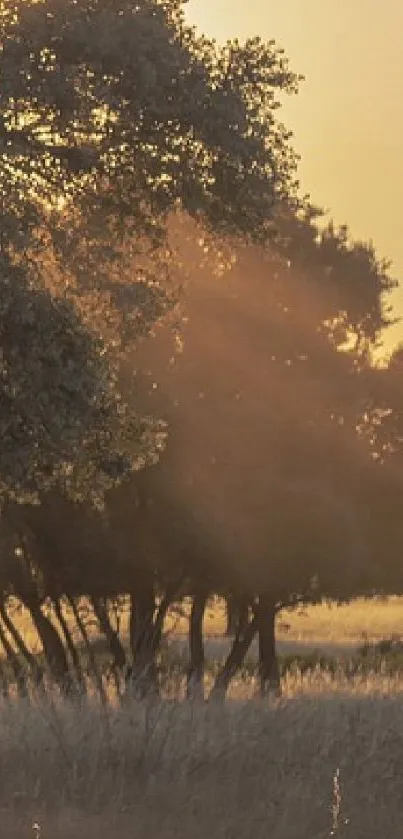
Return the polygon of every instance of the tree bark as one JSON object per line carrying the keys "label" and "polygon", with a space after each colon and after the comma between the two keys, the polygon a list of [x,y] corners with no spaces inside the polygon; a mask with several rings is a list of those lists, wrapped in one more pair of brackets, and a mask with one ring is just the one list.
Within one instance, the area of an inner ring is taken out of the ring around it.
{"label": "tree bark", "polygon": [[280,676],[276,652],[275,628],[276,614],[276,606],[274,601],[268,595],[261,595],[256,610],[258,625],[259,661],[259,683],[260,695],[263,699],[269,696],[279,696],[281,688],[280,683]]}
{"label": "tree bark", "polygon": [[256,633],[258,621],[256,615],[254,615],[242,632],[235,638],[231,649],[222,669],[217,676],[209,698],[212,700],[224,700],[230,683],[232,679],[241,666]]}
{"label": "tree bark", "polygon": [[238,612],[236,606],[236,602],[233,596],[226,597],[226,621],[225,636],[230,637],[234,637],[236,633],[236,629],[238,621]]}
{"label": "tree bark", "polygon": [[153,582],[144,578],[131,594],[130,635],[130,640],[132,655],[132,664],[127,673],[127,686],[130,693],[140,700],[150,697],[159,695],[158,675],[156,664],[156,653],[158,646],[158,639],[156,635],[157,628],[154,622],[154,617],[156,609],[156,601]]}
{"label": "tree bark", "polygon": [[35,656],[27,647],[23,639],[14,622],[9,615],[5,602],[0,602],[0,615],[4,624],[15,644],[20,655],[25,659],[31,670],[34,681],[37,686],[42,683],[43,677],[43,672]]}
{"label": "tree bark", "polygon": [[189,623],[189,649],[190,659],[187,677],[187,695],[188,699],[204,699],[204,679],[205,659],[203,637],[203,624],[204,614],[208,597],[208,592],[200,592],[193,597]]}
{"label": "tree bark", "polygon": [[79,608],[74,598],[69,596],[68,601],[70,605],[78,628],[83,639],[85,648],[88,656],[89,665],[92,672],[99,695],[102,707],[107,707],[108,701],[103,682],[102,675],[98,667],[95,655],[83,620],[80,614]]}
{"label": "tree bark", "polygon": [[0,642],[2,645],[13,673],[17,690],[18,696],[24,699],[28,697],[28,692],[27,688],[26,675],[18,656],[9,641],[1,623],[0,624]]}
{"label": "tree bark", "polygon": [[120,641],[118,633],[113,627],[110,621],[106,602],[104,598],[96,596],[91,596],[91,602],[101,631],[104,635],[107,641],[108,647],[113,659],[114,666],[119,672],[123,671],[126,663],[126,656],[124,648]]}
{"label": "tree bark", "polygon": [[78,651],[75,645],[68,625],[63,613],[61,606],[60,599],[56,597],[52,600],[56,616],[62,631],[66,646],[69,653],[74,670],[77,682],[77,686],[80,693],[85,693],[85,680]]}
{"label": "tree bark", "polygon": [[1,662],[0,667],[0,693],[3,699],[4,700],[8,701],[10,697],[9,690],[9,682],[4,666],[3,662]]}
{"label": "tree bark", "polygon": [[248,603],[244,598],[230,595],[226,600],[227,623],[225,633],[226,637],[234,637],[238,634],[241,634],[248,621],[248,614],[249,610]]}
{"label": "tree bark", "polygon": [[126,658],[126,652],[120,640],[118,632],[114,629],[110,621],[108,611],[106,599],[102,597],[94,596],[90,598],[93,609],[98,621],[100,630],[104,635],[106,639],[109,651],[112,657],[111,672],[115,686],[117,698],[121,700],[121,675],[125,672]]}
{"label": "tree bark", "polygon": [[39,601],[30,596],[23,599],[24,604],[30,613],[34,625],[42,644],[45,657],[52,680],[57,684],[64,695],[71,695],[74,691],[74,686],[71,677],[66,651],[57,631],[51,622],[43,613]]}

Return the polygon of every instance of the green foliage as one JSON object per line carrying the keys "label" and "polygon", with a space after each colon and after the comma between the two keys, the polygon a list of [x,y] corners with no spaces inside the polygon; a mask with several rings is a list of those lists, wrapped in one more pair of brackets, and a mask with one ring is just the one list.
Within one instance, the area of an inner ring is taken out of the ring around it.
{"label": "green foliage", "polygon": [[[391,503],[397,545],[401,545],[400,498],[394,498],[384,464],[401,456],[401,408],[398,391],[402,354],[396,353],[385,371],[371,367],[372,351],[390,319],[384,298],[395,285],[371,244],[351,241],[346,227],[318,227],[319,212],[299,196],[290,134],[277,118],[280,94],[297,92],[299,80],[280,49],[257,38],[218,45],[187,26],[180,0],[106,3],[101,0],[41,0],[35,3],[2,1],[0,21],[0,189],[2,198],[0,248],[0,501],[8,510],[1,523],[17,537],[2,557],[3,596],[13,591],[29,602],[48,640],[40,611],[46,597],[132,593],[132,652],[147,646],[157,619],[157,593],[174,599],[178,585],[246,595],[255,606],[262,599],[273,609],[330,596],[342,600],[379,586],[382,572],[373,560],[373,542],[379,552]],[[137,378],[133,385],[133,350],[175,306],[183,272],[175,245],[175,224],[190,238],[201,233],[203,247],[218,261],[224,261],[226,245],[238,258],[233,295],[207,285],[192,300],[196,339],[162,384],[173,443],[161,465],[107,495],[107,514],[101,520],[84,501],[101,506],[106,493],[143,466],[157,463],[165,441],[165,424],[149,417],[150,394],[141,402]],[[216,356],[206,351],[206,326],[224,339]],[[196,400],[182,425],[177,407],[183,395]],[[42,509],[15,514],[15,503],[40,502]],[[296,663],[301,669],[332,665],[314,658]],[[387,585],[400,585],[397,555]],[[147,631],[135,627],[135,608],[148,622]],[[384,486],[382,516],[374,516]],[[119,640],[105,621],[111,646]]]}
{"label": "green foliage", "polygon": [[[314,307],[313,318],[331,339],[335,347],[353,347],[365,363],[367,353],[373,350],[382,336],[382,331],[392,323],[388,301],[388,296],[398,283],[390,274],[390,263],[378,257],[372,242],[363,242],[353,239],[346,225],[336,228],[333,222],[323,225],[323,211],[309,203],[301,212],[292,212],[283,208],[276,218],[278,233],[276,240],[276,248],[290,263],[288,272],[292,288],[288,290],[289,299],[296,303],[299,297],[312,297]],[[292,280],[294,272],[298,281],[297,288]]]}
{"label": "green foliage", "polygon": [[161,427],[130,412],[118,389],[121,355],[174,304],[175,256],[166,245],[166,217],[180,208],[219,233],[266,238],[275,200],[294,190],[295,161],[287,133],[274,119],[277,91],[295,92],[298,80],[275,45],[252,40],[241,46],[237,41],[221,49],[186,25],[180,3],[143,2],[118,4],[46,0],[38,3],[3,2],[0,21],[1,57],[0,155],[2,294],[0,333],[3,379],[2,421],[4,433],[0,467],[1,497],[21,501],[38,499],[38,493],[60,484],[75,498],[97,497],[128,470],[155,458],[162,445]]}
{"label": "green foliage", "polygon": [[33,4],[18,3],[15,10],[8,6],[2,22],[2,141],[8,157],[25,161],[39,187],[64,196],[71,190],[77,201],[77,175],[87,175],[80,180],[83,200],[112,224],[125,217],[134,220],[137,230],[149,235],[160,218],[178,202],[190,214],[203,217],[222,230],[260,236],[267,226],[275,198],[289,192],[296,163],[288,144],[289,134],[275,121],[276,91],[296,91],[298,79],[288,68],[288,62],[274,44],[263,44],[259,39],[230,43],[222,49],[187,26],[178,4],[143,1],[135,5],[125,1],[116,6],[96,3],[48,0]]}
{"label": "green foliage", "polygon": [[29,284],[29,279],[21,268],[10,264],[3,258],[0,263],[0,319],[1,329],[0,370],[0,430],[2,442],[0,454],[0,498],[19,501],[38,501],[38,493],[63,485],[73,498],[87,497],[99,501],[105,490],[132,467],[148,457],[147,435],[152,429],[145,421],[142,428],[131,428],[132,419],[126,406],[116,400],[113,381],[97,342],[80,321],[71,304],[61,299],[53,298],[44,290]]}

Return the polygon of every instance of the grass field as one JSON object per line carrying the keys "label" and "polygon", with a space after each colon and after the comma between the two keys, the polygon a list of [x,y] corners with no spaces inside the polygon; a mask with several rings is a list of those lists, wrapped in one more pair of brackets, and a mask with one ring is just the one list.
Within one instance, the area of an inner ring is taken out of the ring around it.
{"label": "grass field", "polygon": [[0,773],[0,835],[6,839],[34,836],[33,823],[41,825],[40,839],[132,839],[225,839],[324,839],[331,836],[364,839],[401,839],[403,808],[402,778],[403,766],[403,701],[393,696],[383,698],[326,695],[283,701],[276,705],[233,701],[222,707],[168,703],[142,709],[134,704],[110,715],[107,728],[95,706],[78,709],[61,705],[40,709],[19,704],[4,709],[0,717],[1,754]]}
{"label": "grass field", "polygon": [[[141,706],[134,702],[102,714],[94,699],[79,707],[56,700],[27,705],[21,700],[0,706],[0,839],[167,839],[329,839],[401,839],[403,835],[403,668],[391,673],[382,666],[348,675],[341,665],[330,671],[319,666],[306,672],[292,667],[283,677],[283,699],[265,704],[254,698],[254,678],[244,672],[232,684],[229,701],[223,706],[170,702]],[[403,599],[396,598],[385,601],[359,601],[343,607],[316,607],[280,617],[278,629],[280,652],[289,647],[300,649],[353,650],[359,644],[399,635],[403,626]],[[224,612],[219,605],[206,614],[207,657],[212,660],[225,654]],[[186,618],[174,623],[170,618],[170,651],[179,653],[185,645]],[[18,623],[32,649],[38,644],[25,614],[21,613]]]}
{"label": "grass field", "polygon": [[[403,634],[403,597],[392,597],[384,600],[379,598],[370,600],[358,599],[346,605],[337,606],[332,603],[306,607],[302,610],[285,611],[280,614],[278,621],[278,639],[283,640],[316,643],[334,643],[343,645],[363,643],[365,636],[370,640],[377,640],[397,634]],[[222,607],[208,610],[205,624],[207,634],[221,635],[224,625],[224,613]]]}
{"label": "grass field", "polygon": [[[280,614],[277,623],[277,637],[280,642],[325,647],[354,647],[367,641],[377,641],[397,635],[403,637],[403,597],[367,600],[359,599],[345,605],[323,604],[315,606],[309,606],[302,610],[285,611]],[[219,603],[206,610],[204,627],[206,638],[221,638],[226,624],[223,604]],[[38,641],[26,612],[21,610],[17,618],[17,624],[26,641],[33,651],[38,650]],[[185,635],[187,630],[186,616],[180,617],[171,614],[166,623],[166,630],[171,637]],[[128,613],[122,612],[121,624],[123,635],[127,630]],[[89,624],[89,633],[95,635],[97,630]]]}

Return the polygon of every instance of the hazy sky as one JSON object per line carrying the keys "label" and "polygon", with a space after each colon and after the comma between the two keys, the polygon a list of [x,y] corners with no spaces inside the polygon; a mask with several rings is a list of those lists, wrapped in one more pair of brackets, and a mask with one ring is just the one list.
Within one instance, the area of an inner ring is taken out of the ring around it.
{"label": "hazy sky", "polygon": [[[337,223],[347,223],[356,238],[373,239],[379,255],[393,260],[393,274],[401,280],[402,285],[394,297],[396,314],[403,315],[403,52],[402,43],[403,21],[403,0],[264,0],[189,0],[188,18],[208,34],[220,40],[236,36],[260,35],[264,38],[273,38],[284,48],[293,69],[306,77],[298,96],[284,100],[283,120],[295,133],[294,146],[301,155],[300,178],[303,187],[318,204],[327,208]],[[391,330],[388,342],[403,339],[403,323]]]}

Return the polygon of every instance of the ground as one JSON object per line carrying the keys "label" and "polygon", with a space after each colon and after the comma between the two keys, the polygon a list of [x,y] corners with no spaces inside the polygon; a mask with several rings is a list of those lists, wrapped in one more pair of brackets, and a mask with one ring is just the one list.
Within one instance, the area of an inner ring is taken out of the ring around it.
{"label": "ground", "polygon": [[[323,604],[307,607],[302,610],[285,611],[280,614],[277,623],[277,635],[281,649],[288,651],[290,647],[297,650],[301,649],[301,645],[308,648],[327,648],[334,651],[354,648],[367,641],[377,641],[397,635],[403,637],[403,596],[383,599],[379,598],[369,600],[357,599],[346,605]],[[225,617],[223,603],[207,608],[204,627],[206,638],[222,638],[225,625]],[[26,613],[22,610],[16,620],[26,640],[33,650],[38,649],[38,642]],[[170,637],[180,636],[186,634],[187,624],[186,616],[171,615],[165,625]],[[122,628],[124,633],[127,625],[127,614],[122,615]]]}
{"label": "ground", "polygon": [[26,707],[5,715],[1,729],[2,754],[8,759],[1,767],[1,790],[0,835],[6,839],[23,839],[34,836],[33,823],[41,825],[40,839],[239,839],[345,839],[402,839],[403,701],[393,697],[322,696],[301,698],[271,706],[257,701],[229,703],[221,707],[183,704],[144,710],[132,704],[110,720],[108,737],[97,708],[74,709],[61,706],[57,707],[58,737],[52,726],[50,712]]}
{"label": "ground", "polygon": [[[104,715],[93,700],[80,708],[57,701],[32,706],[20,701],[3,706],[0,716],[0,839],[155,839],[330,839],[400,839],[403,835],[403,673],[390,673],[382,666],[349,676],[341,666],[331,672],[319,667],[308,672],[294,667],[283,678],[284,699],[269,703],[253,699],[253,683],[243,676],[235,680],[229,701],[223,706],[163,702],[146,708],[133,703]],[[403,634],[403,598],[357,602],[341,607],[320,606],[281,615],[278,622],[279,652],[321,650],[342,658],[363,644]],[[224,614],[221,606],[208,611],[205,624],[208,659],[222,658],[228,643],[223,637]],[[171,617],[168,627],[171,650],[179,652],[186,646],[186,620]],[[18,623],[32,649],[38,646],[26,615],[21,612]]]}

